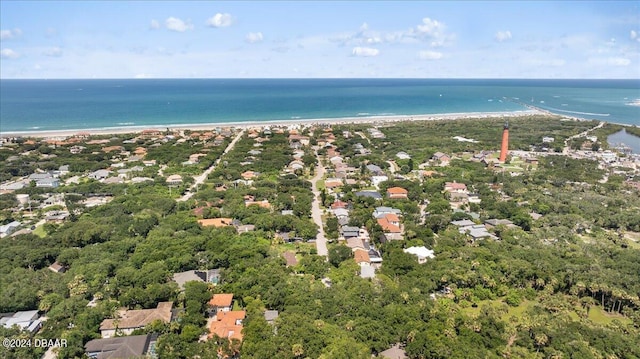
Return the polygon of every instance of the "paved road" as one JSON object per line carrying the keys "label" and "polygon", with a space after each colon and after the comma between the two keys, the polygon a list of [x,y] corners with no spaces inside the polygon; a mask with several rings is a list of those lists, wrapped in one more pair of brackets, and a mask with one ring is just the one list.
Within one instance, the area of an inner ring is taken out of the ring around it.
{"label": "paved road", "polygon": [[590,132],[604,126],[606,122],[600,122],[598,125],[581,133],[577,134],[566,139],[564,142],[563,154],[568,154],[570,150],[569,145],[569,141],[573,139],[585,136]]}
{"label": "paved road", "polygon": [[316,151],[317,164],[315,168],[316,172],[315,176],[311,179],[312,185],[312,190],[314,197],[312,204],[312,217],[314,221],[319,228],[318,234],[316,238],[317,254],[323,256],[328,256],[327,241],[322,222],[322,211],[320,207],[320,192],[316,185],[317,181],[323,178],[325,171],[325,169]]}
{"label": "paved road", "polygon": [[198,186],[204,183],[209,175],[216,167],[220,163],[222,156],[223,156],[232,150],[235,145],[245,133],[245,128],[238,133],[238,134],[231,142],[227,147],[219,158],[208,168],[199,176],[194,176],[195,182],[190,186],[188,191],[181,197],[176,201],[183,202],[189,200],[194,194],[194,189]]}

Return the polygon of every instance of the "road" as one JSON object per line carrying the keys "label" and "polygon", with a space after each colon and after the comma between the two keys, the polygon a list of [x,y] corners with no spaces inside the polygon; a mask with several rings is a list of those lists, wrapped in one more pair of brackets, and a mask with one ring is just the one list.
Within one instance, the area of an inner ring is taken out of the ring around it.
{"label": "road", "polygon": [[604,126],[606,122],[600,122],[598,125],[581,133],[577,134],[566,139],[564,142],[563,154],[568,154],[570,149],[569,146],[569,141],[573,139],[585,136],[590,132]]}
{"label": "road", "polygon": [[220,157],[208,168],[200,175],[194,176],[195,182],[191,185],[186,193],[176,201],[183,202],[189,200],[194,194],[194,189],[205,182],[209,175],[216,167],[220,162],[222,157],[233,149],[235,145],[245,133],[245,128],[238,133],[238,134],[231,142],[226,148]]}
{"label": "road", "polygon": [[322,211],[320,207],[320,192],[317,187],[316,182],[324,177],[325,169],[316,151],[315,154],[317,159],[316,172],[315,176],[310,180],[312,184],[312,190],[314,197],[312,204],[312,218],[318,227],[319,231],[316,240],[317,254],[326,257],[328,254],[327,243],[327,239],[326,239],[322,221]]}

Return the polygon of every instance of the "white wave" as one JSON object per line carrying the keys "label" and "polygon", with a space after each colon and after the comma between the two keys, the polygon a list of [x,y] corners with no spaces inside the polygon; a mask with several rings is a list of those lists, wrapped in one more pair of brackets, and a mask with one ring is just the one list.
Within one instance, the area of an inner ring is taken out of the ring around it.
{"label": "white wave", "polygon": [[598,113],[581,112],[577,111],[573,111],[563,110],[559,109],[549,108],[550,110],[562,112],[567,113],[577,114],[584,115],[601,116],[603,116],[606,117],[611,115],[607,113],[606,114]]}
{"label": "white wave", "polygon": [[289,118],[294,119],[299,119],[302,117],[298,116],[292,116]]}
{"label": "white wave", "polygon": [[120,125],[133,125],[136,123],[132,122],[120,122],[116,124]]}
{"label": "white wave", "polygon": [[626,105],[631,106],[640,106],[640,98],[627,103]]}
{"label": "white wave", "polygon": [[33,126],[35,127],[31,127],[31,129],[37,129],[35,130],[42,128],[38,126]]}
{"label": "white wave", "polygon": [[356,114],[358,115],[356,116],[367,116],[371,114],[367,112],[361,112]]}

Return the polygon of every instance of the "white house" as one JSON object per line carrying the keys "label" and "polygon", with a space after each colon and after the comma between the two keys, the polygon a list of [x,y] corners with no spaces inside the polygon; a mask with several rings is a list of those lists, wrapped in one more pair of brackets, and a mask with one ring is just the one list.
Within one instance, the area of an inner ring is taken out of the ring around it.
{"label": "white house", "polygon": [[427,247],[421,246],[417,247],[413,246],[415,247],[410,247],[403,250],[403,252],[408,253],[414,255],[418,258],[418,263],[421,264],[425,263],[428,259],[435,258],[434,251],[426,248]]}

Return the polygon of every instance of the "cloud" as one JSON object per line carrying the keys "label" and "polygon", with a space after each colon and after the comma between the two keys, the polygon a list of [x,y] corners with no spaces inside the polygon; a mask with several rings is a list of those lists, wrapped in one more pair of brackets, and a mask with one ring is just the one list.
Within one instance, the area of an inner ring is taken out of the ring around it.
{"label": "cloud", "polygon": [[233,22],[233,16],[227,13],[217,13],[212,17],[207,20],[207,24],[208,26],[218,28],[231,26]]}
{"label": "cloud", "polygon": [[7,30],[0,30],[0,40],[6,40],[13,39],[20,36],[22,34],[22,30],[18,28],[16,28],[12,30],[11,29]]}
{"label": "cloud", "polygon": [[422,19],[422,23],[411,29],[400,37],[401,40],[407,37],[411,38],[415,38],[423,41],[430,40],[430,46],[435,47],[440,47],[446,45],[455,39],[455,35],[447,32],[446,25],[439,21],[426,17]]}
{"label": "cloud", "polygon": [[161,26],[158,20],[153,19],[153,20],[150,21],[150,28],[153,29],[159,29]]}
{"label": "cloud", "polygon": [[0,51],[0,57],[7,59],[16,59],[20,57],[20,55],[16,52],[14,50],[7,48],[5,48]]}
{"label": "cloud", "polygon": [[63,52],[61,48],[57,47],[51,47],[53,48],[46,49],[43,53],[43,55],[53,57],[61,57],[63,54]]}
{"label": "cloud", "polygon": [[419,59],[424,60],[437,60],[442,58],[443,56],[444,55],[440,52],[432,51],[425,50],[427,51],[420,51],[418,54]]}
{"label": "cloud", "polygon": [[262,41],[263,39],[263,35],[261,32],[258,32],[254,33],[248,33],[245,38],[245,41],[249,43],[257,43]]}
{"label": "cloud", "polygon": [[354,56],[361,57],[373,57],[378,55],[379,54],[379,50],[374,48],[362,47],[354,47],[352,51],[352,55]]}
{"label": "cloud", "polygon": [[512,36],[511,32],[507,30],[508,31],[498,31],[495,35],[495,39],[499,42],[503,42],[511,39],[512,37]]}
{"label": "cloud", "polygon": [[609,57],[611,58],[607,58],[607,64],[611,66],[627,66],[631,64],[631,60],[627,59],[628,58],[614,57]]}
{"label": "cloud", "polygon": [[178,18],[172,17],[170,17],[165,20],[165,25],[168,30],[179,32],[184,32],[188,30],[193,30],[193,25],[188,21],[186,22]]}
{"label": "cloud", "polygon": [[630,33],[630,38],[633,42],[634,41],[640,42],[640,35],[637,31],[633,30],[631,30]]}

